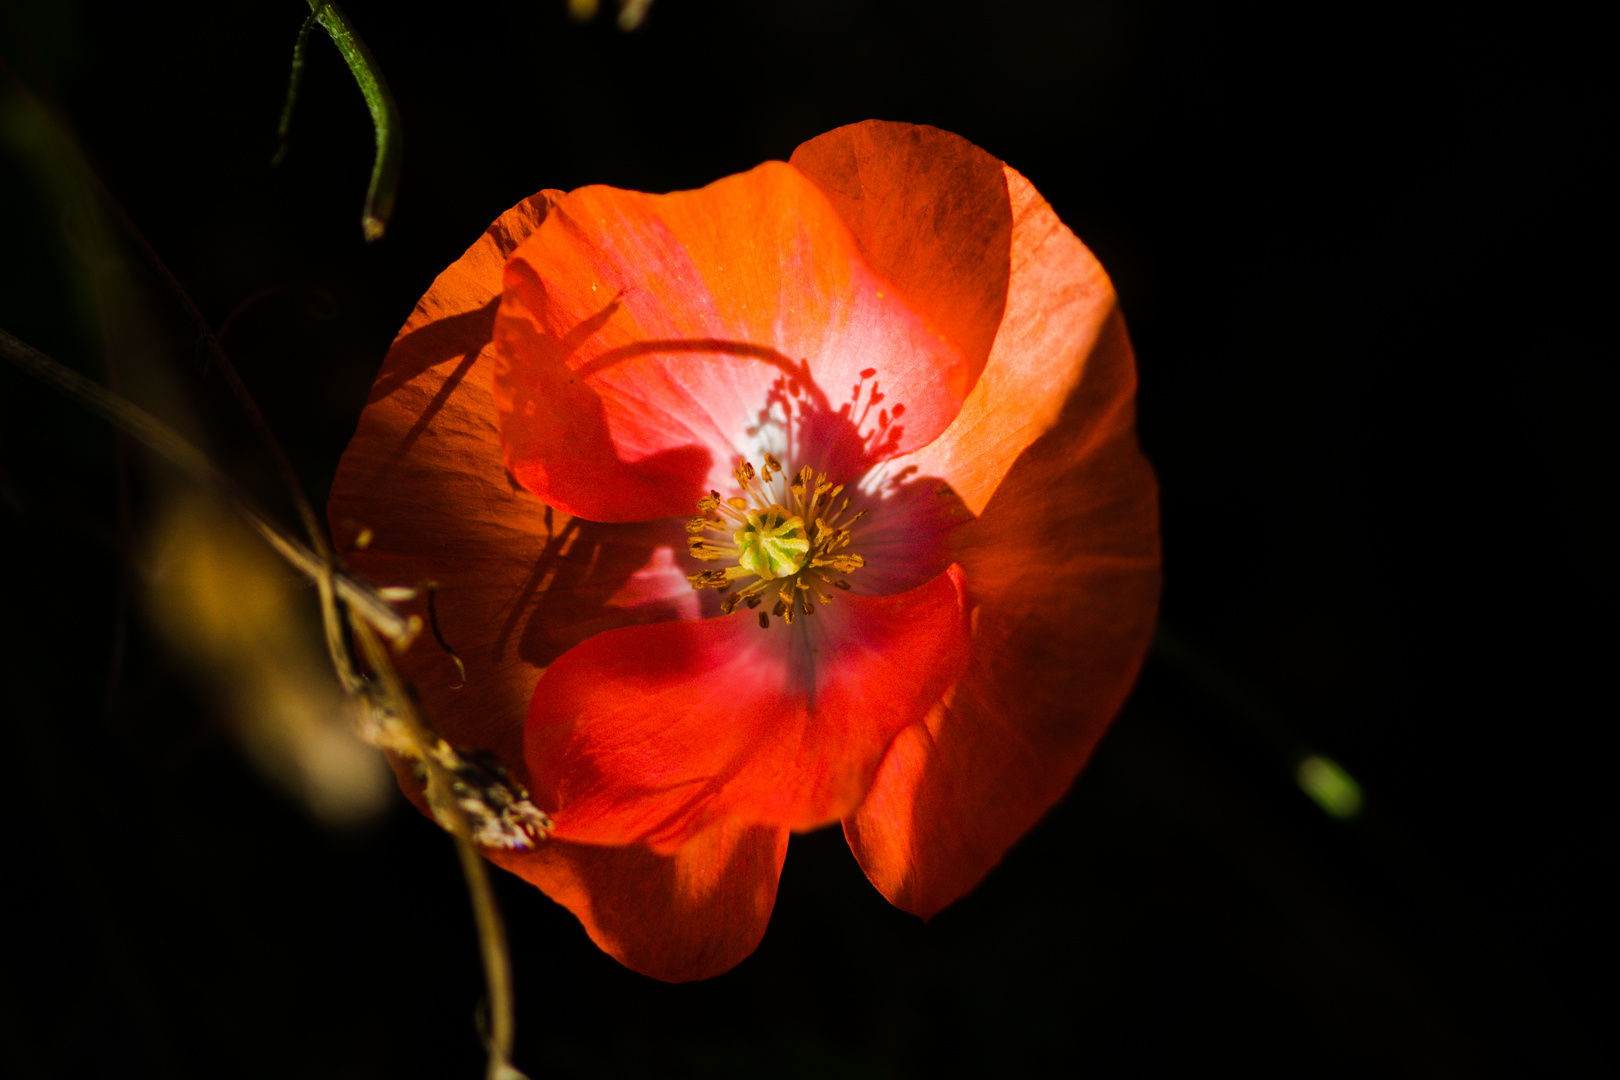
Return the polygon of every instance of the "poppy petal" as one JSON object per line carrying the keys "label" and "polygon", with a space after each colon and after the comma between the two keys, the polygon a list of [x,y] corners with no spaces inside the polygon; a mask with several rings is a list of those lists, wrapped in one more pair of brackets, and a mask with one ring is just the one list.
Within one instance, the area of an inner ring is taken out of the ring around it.
{"label": "poppy petal", "polygon": [[495,388],[506,462],[516,480],[554,507],[595,521],[629,521],[690,513],[705,491],[730,488],[734,464],[769,447],[795,468],[808,464],[851,479],[870,464],[925,444],[951,423],[970,381],[963,352],[867,266],[847,228],[819,189],[786,163],[773,162],[694,191],[654,195],[595,186],[565,195],[509,262],[495,334],[502,360]]}
{"label": "poppy petal", "polygon": [[863,805],[843,822],[847,838],[866,874],[893,904],[927,917],[969,890],[1066,791],[1133,684],[1152,633],[1160,582],[1156,484],[1134,434],[1135,362],[1112,289],[1101,267],[1024,178],[1009,168],[1005,174],[1013,205],[1012,273],[1003,325],[983,374],[952,427],[937,442],[893,463],[945,479],[978,516],[951,532],[952,553],[964,569],[974,630],[972,666],[925,720],[897,736]]}
{"label": "poppy petal", "polygon": [[956,560],[950,542],[951,529],[972,517],[950,486],[937,477],[908,475],[901,476],[872,474],[863,482],[876,489],[873,494],[857,493],[851,509],[868,512],[857,528],[850,548],[861,555],[865,564],[848,578],[847,584],[857,594],[872,596],[889,595],[910,590],[935,577]]}
{"label": "poppy petal", "polygon": [[700,834],[668,856],[657,854],[644,846],[608,847],[553,840],[532,853],[494,853],[492,860],[534,884],[577,915],[594,943],[627,967],[663,981],[681,982],[707,978],[726,972],[755,950],[768,924],[788,843],[787,828],[723,822]]}
{"label": "poppy petal", "polygon": [[[686,545],[680,524],[604,525],[567,518],[512,484],[501,461],[493,398],[493,325],[505,258],[536,226],[559,193],[543,192],[502,215],[470,249],[437,278],[395,340],[335,478],[327,518],[340,547],[369,529],[372,541],[347,557],[351,568],[370,580],[397,586],[437,581],[435,611],[440,630],[467,668],[464,683],[453,658],[425,633],[397,660],[402,673],[419,691],[424,715],[457,748],[490,750],[520,782],[527,784],[522,745],[523,718],[543,666],[592,634],[633,623],[698,616],[696,597],[672,554]],[[484,851],[491,860],[525,877],[572,911],[599,945],[629,967],[668,981],[701,978],[722,972],[752,951],[768,921],[787,838],[781,829],[728,827],[709,831],[668,856],[550,841],[534,853]],[[424,811],[422,795],[404,762],[394,762],[403,790]]]}
{"label": "poppy petal", "polygon": [[557,838],[601,844],[648,843],[655,851],[673,851],[720,819],[810,829],[850,812],[864,796],[880,760],[898,732],[918,721],[968,664],[961,570],[954,566],[917,589],[887,598],[846,595],[793,623],[761,629],[750,610],[714,619],[628,627],[592,637],[555,662],[537,686],[527,725],[528,764],[538,802],[557,822]]}
{"label": "poppy petal", "polygon": [[789,161],[820,188],[849,227],[873,271],[896,286],[914,309],[958,344],[968,364],[961,370],[968,381],[957,393],[964,396],[983,370],[1003,315],[1009,278],[1012,213],[1001,161],[961,137],[929,126],[871,120],[835,129],[798,146]]}

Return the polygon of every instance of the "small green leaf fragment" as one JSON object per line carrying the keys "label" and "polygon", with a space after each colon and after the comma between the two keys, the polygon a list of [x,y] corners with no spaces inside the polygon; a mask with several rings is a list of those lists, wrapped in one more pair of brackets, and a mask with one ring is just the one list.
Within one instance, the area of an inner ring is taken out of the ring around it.
{"label": "small green leaf fragment", "polygon": [[1363,798],[1360,786],[1354,778],[1333,760],[1312,754],[1301,761],[1296,773],[1296,779],[1301,789],[1332,817],[1346,821],[1356,816],[1362,807]]}

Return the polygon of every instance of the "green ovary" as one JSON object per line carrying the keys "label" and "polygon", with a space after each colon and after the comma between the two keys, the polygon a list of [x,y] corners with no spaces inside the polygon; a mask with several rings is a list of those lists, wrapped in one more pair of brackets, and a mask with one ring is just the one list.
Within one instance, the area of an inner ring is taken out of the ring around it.
{"label": "green ovary", "polygon": [[766,581],[792,575],[798,572],[806,562],[810,547],[802,518],[788,515],[780,506],[774,506],[763,512],[752,510],[746,513],[746,524],[733,537],[739,550],[738,565]]}

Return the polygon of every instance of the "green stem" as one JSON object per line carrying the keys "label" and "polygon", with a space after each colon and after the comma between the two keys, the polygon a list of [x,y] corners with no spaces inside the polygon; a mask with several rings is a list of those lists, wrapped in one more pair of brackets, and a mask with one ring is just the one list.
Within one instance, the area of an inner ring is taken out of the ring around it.
{"label": "green stem", "polygon": [[279,165],[287,153],[291,121],[302,79],[309,33],[318,18],[313,11],[305,20],[296,39],[287,93],[278,127],[278,149],[271,162],[272,166]]}
{"label": "green stem", "polygon": [[[372,118],[376,140],[376,154],[362,218],[363,235],[368,243],[383,236],[394,209],[402,163],[402,123],[399,111],[378,64],[346,16],[337,5],[323,0],[307,0],[314,18],[331,37],[357,81]],[[296,92],[300,55],[296,49],[293,84],[289,89],[289,102],[283,118],[283,131],[290,120],[291,96]]]}

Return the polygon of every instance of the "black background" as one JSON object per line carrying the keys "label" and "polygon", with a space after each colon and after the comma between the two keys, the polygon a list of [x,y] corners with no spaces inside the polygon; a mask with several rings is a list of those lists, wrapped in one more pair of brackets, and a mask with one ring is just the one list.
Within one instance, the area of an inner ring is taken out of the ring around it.
{"label": "black background", "polygon": [[[1481,12],[1059,3],[657,2],[639,31],[569,21],[560,0],[448,5],[432,16],[359,0],[345,7],[387,72],[404,117],[407,152],[397,214],[386,240],[364,246],[357,220],[373,148],[365,106],[331,44],[316,31],[288,159],[268,167],[301,4],[4,3],[0,56],[41,97],[57,96],[88,158],[216,327],[248,297],[290,284],[241,312],[226,344],[319,504],[389,340],[427,285],[498,213],[536,189],[599,182],[655,191],[692,187],[789,153],[811,135],[868,117],[931,123],[965,136],[1026,174],[1113,273],[1139,355],[1141,440],[1163,483],[1166,630],[1132,699],[1075,789],[975,892],[926,925],[889,907],[861,876],[836,829],[793,839],[771,928],[754,957],[709,983],[669,987],[627,972],[595,950],[568,913],[512,877],[499,880],[517,974],[520,1065],[533,1076],[1107,1076],[1218,1064],[1287,1075],[1583,1074],[1593,1070],[1608,950],[1607,727],[1615,577],[1604,505],[1613,348],[1598,353],[1599,259],[1613,236],[1596,160],[1614,130],[1592,28],[1541,9],[1498,23]],[[145,629],[130,542],[151,510],[141,469],[121,529],[112,439],[101,424],[9,368],[0,370],[0,697],[6,833],[0,903],[0,1059],[8,1076],[470,1076],[483,1068],[473,1017],[481,985],[466,898],[448,841],[404,804],[358,833],[325,832],[242,763],[224,724]],[[0,326],[100,380],[108,375],[69,178],[41,167],[37,125],[10,84],[0,87]],[[271,505],[284,503],[216,376],[198,375],[195,336],[154,277],[129,260],[142,334],[118,370],[133,397],[161,370],[192,400],[188,430]],[[1329,819],[1294,786],[1293,763],[1310,749],[1340,760],[1364,785],[1368,811],[1351,823]]]}

